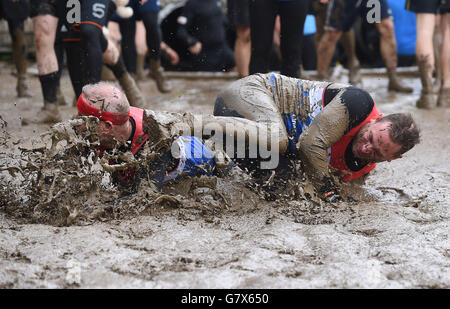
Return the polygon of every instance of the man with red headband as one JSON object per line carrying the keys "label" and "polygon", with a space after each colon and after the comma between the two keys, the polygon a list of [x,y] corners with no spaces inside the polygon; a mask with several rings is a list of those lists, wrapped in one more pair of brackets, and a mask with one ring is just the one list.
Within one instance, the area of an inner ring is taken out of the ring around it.
{"label": "man with red headband", "polygon": [[[79,116],[96,116],[100,121],[96,129],[98,134],[100,155],[109,150],[116,149],[123,151],[131,151],[133,155],[139,156],[144,145],[149,142],[153,145],[164,138],[171,140],[170,132],[153,119],[154,112],[130,106],[126,96],[114,84],[103,82],[92,84],[84,86],[76,104]],[[174,140],[174,145],[178,146],[177,158],[172,156],[173,152],[167,148],[160,148],[161,156],[152,162],[149,167],[143,167],[138,170],[131,169],[114,173],[114,179],[122,185],[131,186],[133,191],[140,178],[148,174],[159,189],[161,189],[163,182],[174,179],[181,175],[195,175],[200,174],[211,175],[214,165],[213,153],[198,139],[192,136],[182,136]],[[173,114],[172,123],[179,123],[182,116]],[[84,135],[85,126],[81,125],[76,128],[77,133]],[[172,117],[169,112],[163,117]],[[139,177],[135,177],[138,172]]]}

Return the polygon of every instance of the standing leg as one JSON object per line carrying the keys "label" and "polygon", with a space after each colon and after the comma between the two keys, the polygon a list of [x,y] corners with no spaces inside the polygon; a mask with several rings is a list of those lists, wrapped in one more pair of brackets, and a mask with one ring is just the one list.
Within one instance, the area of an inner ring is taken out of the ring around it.
{"label": "standing leg", "polygon": [[18,21],[8,20],[9,30],[13,45],[13,58],[17,71],[18,75],[17,84],[16,88],[18,97],[30,97],[29,89],[26,83],[27,59],[27,48],[25,40],[24,31],[24,21]]}
{"label": "standing leg", "polygon": [[417,31],[416,48],[416,54],[422,86],[421,96],[417,102],[417,107],[422,108],[432,108],[436,106],[436,101],[433,92],[433,88],[432,75],[435,62],[433,44],[433,37],[435,26],[435,14],[427,13],[416,13],[416,27]]}
{"label": "standing leg", "polygon": [[280,2],[279,6],[279,10],[281,26],[281,31],[280,46],[282,58],[281,73],[286,76],[299,78],[299,73],[302,56],[301,54],[302,50],[303,27],[310,4],[310,0],[294,0],[296,1],[284,2]]}
{"label": "standing leg", "polygon": [[249,75],[249,69],[251,50],[250,27],[242,26],[237,26],[237,33],[236,31],[237,36],[234,48],[234,53],[238,72],[240,77],[245,77]]}
{"label": "standing leg", "polygon": [[250,18],[250,22],[251,36],[251,53],[249,73],[251,74],[260,73],[267,73],[269,70],[269,61],[272,48],[274,25],[278,9],[278,1],[268,0],[250,0],[249,10]]}
{"label": "standing leg", "polygon": [[389,84],[388,89],[394,91],[408,93],[410,93],[414,90],[410,87],[403,86],[398,79],[396,72],[398,60],[397,51],[396,39],[395,38],[393,21],[391,17],[381,19],[381,23],[377,23],[376,26],[381,35],[380,44],[381,54],[386,65],[388,73],[389,80]]}
{"label": "standing leg", "polygon": [[249,0],[227,0],[228,18],[233,27],[236,31],[236,39],[234,45],[234,56],[238,73],[241,78],[249,75],[249,68],[251,51],[250,28],[249,5]]}
{"label": "standing leg", "polygon": [[121,43],[121,49],[123,57],[124,62],[128,72],[133,75],[137,75],[136,63],[137,57],[137,53],[135,40],[136,32],[136,21],[133,17],[128,19],[124,19],[119,22],[120,30],[122,36]]}
{"label": "standing leg", "polygon": [[22,123],[27,124],[31,122],[36,123],[55,123],[62,120],[58,107],[57,94],[57,90],[59,83],[59,71],[57,58],[55,52],[54,45],[58,22],[56,15],[56,9],[50,13],[46,11],[40,6],[33,13],[33,6],[32,11],[34,30],[34,35],[36,51],[37,64],[44,102],[43,108],[32,119],[23,119]]}
{"label": "standing leg", "polygon": [[140,13],[145,27],[146,33],[146,38],[148,50],[150,61],[150,71],[149,76],[155,80],[158,90],[163,93],[171,92],[171,87],[164,75],[164,71],[160,64],[161,54],[161,32],[158,23],[158,12],[154,11],[144,11]]}
{"label": "standing leg", "polygon": [[362,82],[362,79],[360,73],[360,64],[358,58],[356,57],[355,44],[355,34],[353,29],[350,29],[342,34],[341,39],[342,44],[344,48],[347,59],[347,64],[349,72],[349,81],[351,85],[356,85]]}
{"label": "standing leg", "polygon": [[142,21],[137,21],[136,24],[136,35],[135,40],[137,55],[136,68],[137,80],[143,80],[144,78],[144,68],[146,55],[148,51],[147,47],[146,36],[146,32],[145,27]]}
{"label": "standing leg", "polygon": [[109,0],[83,0],[81,4],[81,21],[79,29],[81,36],[81,43],[84,49],[84,55],[86,58],[85,77],[86,83],[96,83],[101,80],[102,66],[103,63],[102,58],[102,54],[106,49],[105,40],[102,29],[106,24],[110,2]]}
{"label": "standing leg", "polygon": [[145,106],[145,102],[144,98],[142,94],[139,90],[137,86],[135,81],[127,71],[126,67],[117,47],[112,41],[107,41],[107,47],[103,55],[103,61],[107,67],[111,70],[119,82],[120,85],[124,91],[129,101],[132,106],[141,108]]}
{"label": "standing leg", "polygon": [[437,102],[439,106],[450,107],[450,13],[445,14],[441,15],[441,22],[442,44],[440,56],[440,64],[442,75],[442,81],[441,88],[439,93],[438,102]]}
{"label": "standing leg", "polygon": [[323,80],[329,78],[328,74],[328,70],[330,66],[331,61],[335,52],[337,42],[340,38],[342,34],[342,31],[337,31],[329,29],[326,29],[319,43],[317,54],[317,60],[318,58],[317,67],[317,80]]}
{"label": "standing leg", "polygon": [[323,27],[323,33],[317,47],[317,79],[322,80],[329,78],[329,69],[336,47],[337,42],[341,37],[343,32],[349,30],[353,24],[355,11],[355,6],[352,1],[340,0],[335,0],[327,4],[326,10],[325,23]]}

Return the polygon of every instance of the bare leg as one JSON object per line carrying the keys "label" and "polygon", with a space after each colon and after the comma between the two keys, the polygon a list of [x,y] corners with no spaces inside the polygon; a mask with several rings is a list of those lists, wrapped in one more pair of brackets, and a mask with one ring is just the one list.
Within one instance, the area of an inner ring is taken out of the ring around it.
{"label": "bare leg", "polygon": [[56,35],[56,30],[58,22],[58,18],[50,15],[39,15],[33,18],[34,30],[34,36],[36,48],[36,55],[39,75],[45,75],[54,72],[58,71],[58,63],[54,48],[55,37]]}
{"label": "bare leg", "polygon": [[13,58],[17,71],[18,75],[17,84],[16,88],[18,97],[31,97],[26,81],[27,61],[27,48],[23,28],[23,23],[19,26],[12,30],[13,25],[9,22],[9,26],[13,44]]}
{"label": "bare leg", "polygon": [[117,63],[118,59],[119,61],[120,54],[119,50],[117,46],[111,38],[108,38],[108,45],[106,50],[103,54],[103,62],[108,65],[112,66]]}
{"label": "bare leg", "polygon": [[142,21],[137,21],[136,24],[136,39],[135,39],[137,54],[137,79],[139,80],[143,80],[144,78],[144,67],[145,59],[148,49],[147,50],[146,34],[146,30],[144,25]]}
{"label": "bare leg", "polygon": [[245,77],[249,75],[249,67],[251,51],[250,27],[237,26],[237,38],[235,44],[235,56],[237,67],[238,72],[241,77]]}
{"label": "bare leg", "polygon": [[441,23],[442,43],[440,57],[440,64],[442,75],[442,88],[450,88],[450,13],[441,16]]}
{"label": "bare leg", "polygon": [[343,33],[341,40],[343,44],[348,61],[349,76],[349,83],[355,85],[361,83],[360,64],[356,56],[355,47],[355,35],[353,29],[351,29],[348,31]]}
{"label": "bare leg", "polygon": [[[436,15],[435,22],[435,27],[434,31],[433,40],[434,59],[440,59],[440,53],[442,46],[441,20],[441,19],[440,15]],[[433,89],[435,93],[439,93],[440,87],[441,89],[442,75],[441,68],[439,64],[435,64],[434,69],[434,74],[435,78],[433,86]]]}
{"label": "bare leg", "polygon": [[412,88],[403,86],[398,79],[396,74],[396,70],[398,62],[397,49],[396,41],[394,31],[394,27],[392,18],[386,18],[382,20],[381,19],[381,23],[376,24],[377,28],[380,33],[381,37],[380,44],[381,54],[387,68],[389,80],[389,90],[408,93],[412,92],[414,90]]}
{"label": "bare leg", "polygon": [[450,107],[450,13],[445,14],[441,16],[441,24],[440,22],[442,37],[442,43],[440,57],[440,66],[442,74],[442,81],[441,88],[439,93],[438,102],[437,102],[439,106]]}
{"label": "bare leg", "polygon": [[47,123],[49,124],[58,122],[62,120],[58,107],[59,102],[58,101],[57,91],[59,84],[59,71],[58,62],[54,48],[58,18],[50,15],[39,15],[33,18],[34,30],[34,35],[39,76],[44,100],[44,106],[35,116],[29,119],[22,119],[22,124],[37,123]]}
{"label": "bare leg", "polygon": [[433,43],[433,37],[435,26],[435,20],[436,16],[434,14],[422,13],[418,13],[416,16],[417,41],[416,39],[416,54],[422,85],[422,89],[421,96],[417,102],[417,106],[420,108],[432,108],[437,104],[433,94],[432,74],[435,63]]}
{"label": "bare leg", "polygon": [[316,25],[315,42],[316,50],[317,50],[321,39],[324,33],[325,22],[326,18],[326,6],[321,6],[315,16]]}
{"label": "bare leg", "polygon": [[317,78],[320,80],[325,79],[328,77],[327,75],[330,64],[335,51],[337,41],[338,41],[342,34],[342,31],[326,30],[321,39],[319,45],[317,55],[318,55],[317,60],[318,61],[317,66]]}

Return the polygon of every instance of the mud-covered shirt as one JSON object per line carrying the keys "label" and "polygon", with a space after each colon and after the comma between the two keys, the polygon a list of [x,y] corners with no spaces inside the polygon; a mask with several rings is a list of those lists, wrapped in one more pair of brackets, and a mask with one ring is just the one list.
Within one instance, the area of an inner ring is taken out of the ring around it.
{"label": "mud-covered shirt", "polygon": [[[318,180],[329,176],[328,165],[331,155],[331,147],[350,131],[361,124],[369,116],[373,109],[375,104],[372,98],[366,91],[352,86],[336,84],[331,84],[324,89],[323,98],[315,102],[311,102],[315,107],[311,109],[313,112],[308,114],[308,123],[305,122],[303,127],[298,127],[295,133],[298,138],[294,138],[296,145],[296,149]],[[359,171],[368,163],[357,158],[353,155],[352,148],[352,142],[347,147],[345,153],[345,162],[349,169],[353,171]],[[320,112],[316,111],[320,108]]]}

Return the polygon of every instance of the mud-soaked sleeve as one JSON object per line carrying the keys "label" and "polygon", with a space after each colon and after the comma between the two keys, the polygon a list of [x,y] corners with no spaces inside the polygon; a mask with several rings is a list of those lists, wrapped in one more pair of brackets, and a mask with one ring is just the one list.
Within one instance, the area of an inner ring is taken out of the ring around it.
{"label": "mud-soaked sleeve", "polygon": [[297,145],[297,149],[304,166],[305,171],[311,176],[316,187],[320,185],[324,177],[329,177],[330,175],[328,168],[327,153],[327,149],[342,138],[349,128],[349,114],[347,106],[343,103],[340,95],[336,95],[315,118],[308,129],[300,135]]}
{"label": "mud-soaked sleeve", "polygon": [[324,96],[324,103],[325,107],[315,118],[308,129],[301,135],[297,144],[297,148],[307,173],[312,176],[314,181],[318,184],[326,177],[330,176],[328,168],[327,149],[337,142],[347,133],[354,128],[360,125],[370,114],[375,104],[371,96],[365,91],[355,87],[350,87],[339,90],[338,85],[330,85],[327,89]]}

